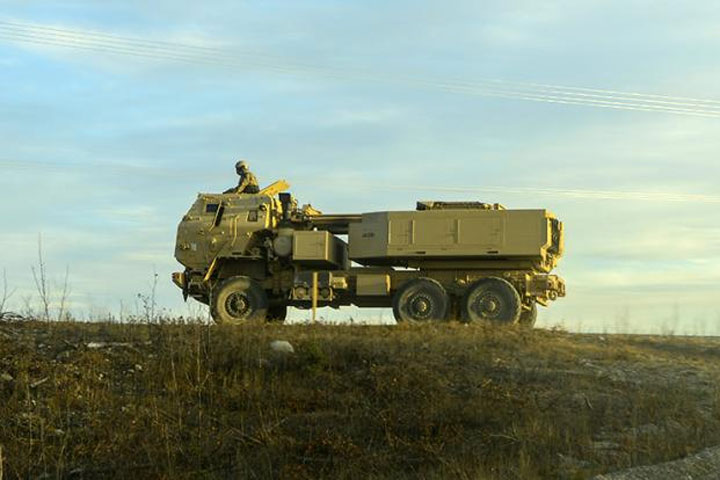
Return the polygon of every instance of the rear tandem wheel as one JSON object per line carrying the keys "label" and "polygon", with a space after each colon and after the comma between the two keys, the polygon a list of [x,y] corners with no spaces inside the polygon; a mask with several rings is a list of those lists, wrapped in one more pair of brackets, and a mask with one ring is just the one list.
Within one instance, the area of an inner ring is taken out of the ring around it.
{"label": "rear tandem wheel", "polygon": [[449,304],[449,298],[443,286],[435,280],[425,277],[421,277],[407,282],[398,289],[393,297],[393,312],[396,322],[417,322],[445,320],[447,316]]}
{"label": "rear tandem wheel", "polygon": [[513,324],[518,321],[521,311],[521,300],[519,294],[513,285],[506,280],[498,277],[489,277],[479,280],[469,287],[464,296],[462,306],[464,320],[468,322],[487,322],[495,324]]}

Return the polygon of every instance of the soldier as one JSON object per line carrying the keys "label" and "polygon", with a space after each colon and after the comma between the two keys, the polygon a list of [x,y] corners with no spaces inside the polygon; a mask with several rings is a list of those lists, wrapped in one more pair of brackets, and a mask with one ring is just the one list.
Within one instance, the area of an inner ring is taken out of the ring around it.
{"label": "soldier", "polygon": [[236,171],[240,178],[237,187],[226,190],[224,193],[246,193],[250,194],[259,193],[260,190],[258,182],[254,174],[250,171],[249,171],[247,162],[242,160],[235,163]]}

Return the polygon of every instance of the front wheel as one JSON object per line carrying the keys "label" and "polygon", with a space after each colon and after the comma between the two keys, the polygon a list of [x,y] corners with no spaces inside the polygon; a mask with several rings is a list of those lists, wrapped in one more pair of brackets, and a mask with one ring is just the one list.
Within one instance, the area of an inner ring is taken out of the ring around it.
{"label": "front wheel", "polygon": [[449,298],[443,286],[438,282],[429,278],[419,278],[409,281],[400,287],[393,297],[393,312],[395,319],[398,323],[405,322],[415,322],[445,320],[448,312]]}
{"label": "front wheel", "polygon": [[498,324],[513,324],[517,322],[521,312],[521,302],[519,294],[513,285],[504,279],[496,277],[488,277],[478,281],[468,288],[463,303],[464,320],[472,322],[484,322]]}
{"label": "front wheel", "polygon": [[250,321],[262,321],[266,318],[268,306],[268,299],[266,293],[258,283],[249,277],[241,276],[235,276],[224,280],[213,289],[210,301],[211,314],[214,321],[219,324],[240,324]]}

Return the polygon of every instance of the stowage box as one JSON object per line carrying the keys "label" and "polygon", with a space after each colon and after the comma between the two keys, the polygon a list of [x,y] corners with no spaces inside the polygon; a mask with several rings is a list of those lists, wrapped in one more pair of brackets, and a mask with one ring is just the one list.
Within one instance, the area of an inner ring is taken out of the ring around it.
{"label": "stowage box", "polygon": [[363,264],[387,264],[387,259],[433,258],[488,259],[493,257],[512,258],[536,258],[543,262],[553,244],[552,214],[546,210],[485,210],[460,209],[450,210],[400,211],[364,213],[360,222],[350,224],[349,233],[350,259]]}
{"label": "stowage box", "polygon": [[295,231],[293,235],[293,260],[301,264],[322,268],[345,268],[347,263],[347,244],[339,238],[326,231]]}

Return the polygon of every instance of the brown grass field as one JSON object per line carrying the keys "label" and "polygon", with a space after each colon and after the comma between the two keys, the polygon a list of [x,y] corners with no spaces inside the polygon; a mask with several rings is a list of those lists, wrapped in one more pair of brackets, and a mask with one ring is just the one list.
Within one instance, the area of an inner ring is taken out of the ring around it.
{"label": "brown grass field", "polygon": [[[502,329],[458,324],[393,326],[252,325],[226,328],[179,321],[153,324],[80,323],[0,322],[0,442],[3,478],[291,478],[308,479],[455,478],[480,479],[589,478],[596,474],[678,458],[720,443],[720,338],[706,338],[568,334],[562,331]],[[272,340],[288,340],[296,350],[292,355],[275,352],[268,346]]]}

